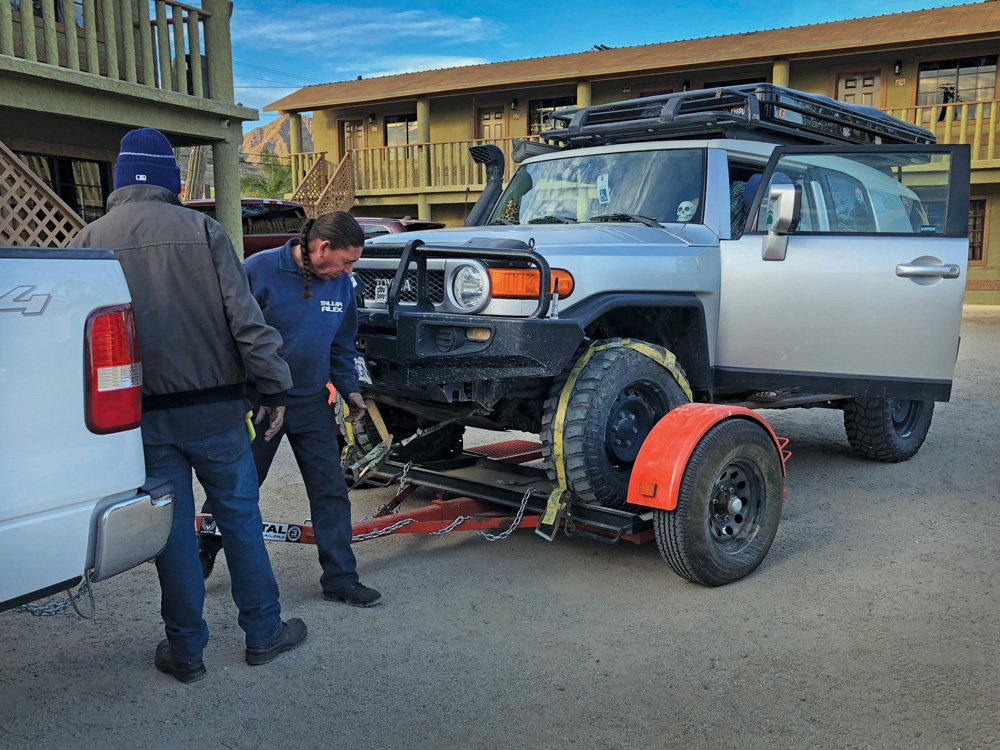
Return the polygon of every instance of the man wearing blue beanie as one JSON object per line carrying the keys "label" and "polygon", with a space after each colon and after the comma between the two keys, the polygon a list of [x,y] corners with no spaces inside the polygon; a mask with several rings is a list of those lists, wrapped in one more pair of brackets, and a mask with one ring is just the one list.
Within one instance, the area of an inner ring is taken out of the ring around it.
{"label": "man wearing blue beanie", "polygon": [[154,128],[129,131],[122,140],[107,214],[84,228],[71,245],[114,249],[125,273],[134,308],[143,372],[142,434],[147,476],[173,480],[175,495],[174,523],[167,545],[156,561],[166,638],[156,647],[155,667],[187,684],[206,675],[202,655],[210,633],[202,615],[205,591],[195,530],[192,468],[205,489],[221,532],[241,627],[246,633],[246,663],[261,665],[304,642],[307,630],[301,619],[281,620],[278,588],[262,538],[257,475],[251,451],[245,385],[248,369],[254,373],[261,406],[256,421],[271,418],[265,441],[277,435],[283,422],[285,394],[292,384],[288,366],[279,355],[281,336],[266,324],[229,237],[218,222],[179,203],[180,173],[167,138]]}

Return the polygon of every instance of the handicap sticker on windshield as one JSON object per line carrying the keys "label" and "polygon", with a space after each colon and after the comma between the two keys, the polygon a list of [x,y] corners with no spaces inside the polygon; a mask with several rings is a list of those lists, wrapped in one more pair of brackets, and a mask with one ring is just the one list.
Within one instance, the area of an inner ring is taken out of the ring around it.
{"label": "handicap sticker on windshield", "polygon": [[607,174],[602,174],[597,177],[596,186],[597,184],[598,202],[602,205],[606,205],[610,203],[609,179]]}

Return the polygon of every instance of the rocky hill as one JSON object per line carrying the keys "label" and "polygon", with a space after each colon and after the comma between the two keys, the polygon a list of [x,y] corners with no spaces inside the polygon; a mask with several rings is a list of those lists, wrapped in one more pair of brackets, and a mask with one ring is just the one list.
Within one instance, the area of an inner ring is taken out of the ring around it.
{"label": "rocky hill", "polygon": [[[269,149],[278,157],[287,157],[290,152],[290,134],[289,117],[281,116],[270,122],[256,127],[244,133],[241,151],[252,162],[254,157]],[[312,126],[312,117],[302,116],[302,126],[303,150],[308,152],[313,150]]]}

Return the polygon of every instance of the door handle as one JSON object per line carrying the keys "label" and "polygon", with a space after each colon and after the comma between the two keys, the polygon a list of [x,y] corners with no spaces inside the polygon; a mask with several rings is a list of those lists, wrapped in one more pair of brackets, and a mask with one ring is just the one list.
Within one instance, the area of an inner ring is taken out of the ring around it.
{"label": "door handle", "polygon": [[952,279],[960,277],[960,268],[957,264],[935,265],[899,264],[896,267],[896,275],[900,277],[920,277],[924,278],[933,277]]}

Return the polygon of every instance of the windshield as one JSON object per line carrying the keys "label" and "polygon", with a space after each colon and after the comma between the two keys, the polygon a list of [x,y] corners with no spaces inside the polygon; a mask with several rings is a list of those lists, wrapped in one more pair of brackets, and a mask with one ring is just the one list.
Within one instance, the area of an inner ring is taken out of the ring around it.
{"label": "windshield", "polygon": [[562,223],[610,220],[633,221],[638,217],[647,217],[659,222],[701,222],[705,159],[703,149],[649,150],[584,155],[546,160],[522,165],[511,179],[493,211],[488,223]]}

